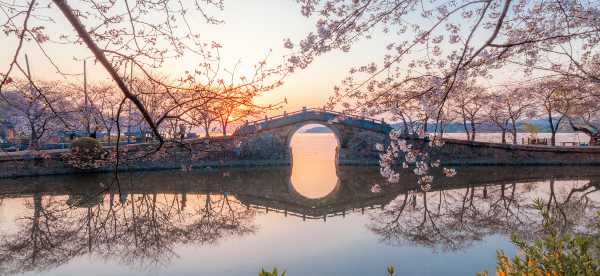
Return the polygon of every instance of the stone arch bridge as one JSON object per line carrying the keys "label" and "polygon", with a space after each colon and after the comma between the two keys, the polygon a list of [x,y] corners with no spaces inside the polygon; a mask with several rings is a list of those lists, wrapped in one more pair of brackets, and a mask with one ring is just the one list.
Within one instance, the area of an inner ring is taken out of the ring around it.
{"label": "stone arch bridge", "polygon": [[338,142],[337,155],[337,165],[359,165],[378,164],[379,155],[375,144],[388,144],[389,133],[393,128],[384,121],[319,109],[311,109],[303,108],[302,110],[256,121],[246,123],[234,132],[233,137],[239,151],[240,158],[244,160],[252,160],[269,164],[291,164],[291,151],[290,146],[291,138],[298,129],[308,124],[318,124],[326,126],[333,132]]}

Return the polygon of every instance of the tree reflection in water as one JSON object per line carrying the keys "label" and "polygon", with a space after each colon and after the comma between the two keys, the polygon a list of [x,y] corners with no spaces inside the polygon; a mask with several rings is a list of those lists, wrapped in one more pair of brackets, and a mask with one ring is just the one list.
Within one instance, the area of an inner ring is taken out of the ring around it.
{"label": "tree reflection in water", "polygon": [[470,247],[473,243],[493,234],[502,234],[509,235],[513,233],[526,240],[538,239],[542,229],[540,212],[534,208],[534,200],[539,199],[544,201],[551,212],[559,215],[561,228],[564,233],[578,233],[587,234],[600,206],[600,183],[597,179],[589,180],[558,181],[552,178],[546,181],[503,183],[493,185],[469,186],[458,189],[451,188],[428,192],[416,191],[405,191],[379,212],[371,214],[371,222],[367,227],[379,236],[381,241],[396,245],[410,245],[445,250],[458,250]]}
{"label": "tree reflection in water", "polygon": [[[73,197],[82,195],[56,196],[42,196],[37,192],[33,197],[33,202],[28,201],[26,206],[31,212],[31,216],[26,216],[19,220],[19,230],[13,234],[0,236],[0,273],[7,274],[48,270],[59,266],[74,258],[88,253],[101,258],[119,260],[123,263],[141,268],[151,268],[167,264],[175,255],[173,249],[175,245],[186,244],[201,245],[214,243],[232,236],[241,236],[255,233],[254,217],[257,211],[244,207],[233,197],[223,194],[196,194],[192,195],[155,193],[129,195],[123,205],[115,199],[114,192],[107,195],[101,194],[97,200],[78,200],[77,204],[69,206]],[[194,204],[185,203],[187,199],[193,198]]]}
{"label": "tree reflection in water", "polygon": [[[0,274],[4,275],[34,271],[46,271],[60,266],[79,256],[88,255],[106,260],[117,260],[128,266],[150,269],[170,264],[177,257],[175,249],[179,245],[210,246],[224,240],[252,235],[257,232],[256,217],[269,211],[311,219],[323,219],[366,211],[369,221],[368,227],[382,242],[395,245],[411,245],[443,250],[457,250],[466,248],[489,235],[517,233],[527,239],[532,239],[540,229],[541,218],[533,205],[534,198],[540,198],[560,217],[563,232],[586,233],[600,204],[600,175],[595,175],[594,168],[494,168],[490,167],[462,168],[455,178],[436,177],[431,192],[420,192],[411,174],[403,176],[399,184],[384,185],[376,168],[339,167],[340,186],[332,194],[320,199],[303,198],[290,185],[290,168],[196,172],[152,172],[122,175],[120,189],[102,183],[112,183],[111,175],[64,176],[0,180],[0,198],[24,202],[24,214],[15,222],[7,222],[17,229],[0,234]],[[379,183],[383,187],[381,192],[373,192],[370,187]]]}

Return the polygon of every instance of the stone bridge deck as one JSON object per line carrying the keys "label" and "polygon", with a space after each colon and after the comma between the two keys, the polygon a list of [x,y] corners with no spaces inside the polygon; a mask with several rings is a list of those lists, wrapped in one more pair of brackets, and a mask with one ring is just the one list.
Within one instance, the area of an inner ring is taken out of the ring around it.
{"label": "stone bridge deck", "polygon": [[347,126],[386,134],[393,128],[383,120],[381,120],[348,114],[327,110],[312,108],[304,108],[302,110],[272,117],[266,117],[263,119],[247,123],[238,128],[233,135],[250,135],[265,130],[280,128],[296,124],[307,122],[320,122],[326,124],[339,124]]}

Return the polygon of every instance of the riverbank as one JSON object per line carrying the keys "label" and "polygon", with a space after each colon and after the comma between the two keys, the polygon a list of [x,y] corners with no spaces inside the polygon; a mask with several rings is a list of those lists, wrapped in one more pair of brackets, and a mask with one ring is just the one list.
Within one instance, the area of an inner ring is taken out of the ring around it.
{"label": "riverbank", "polygon": [[571,146],[571,147],[559,146],[508,144],[470,141],[455,139],[444,139],[444,145],[440,147],[431,150],[431,158],[435,160],[438,159],[445,165],[489,165],[493,166],[506,165],[540,165],[544,166],[549,165],[600,165],[600,147],[583,147]]}
{"label": "riverbank", "polygon": [[[255,158],[242,153],[240,148],[236,147],[234,139],[228,138],[199,139],[167,144],[157,152],[152,144],[133,144],[124,146],[120,149],[121,153],[118,171],[168,170],[181,170],[185,171],[217,168],[223,167],[291,166],[291,159],[267,159]],[[600,147],[557,147],[533,145],[518,145],[468,141],[456,139],[445,139],[444,146],[430,149],[431,160],[440,160],[444,166],[518,166],[522,165],[535,166],[561,165],[576,166],[600,166]],[[114,171],[114,160],[99,168],[82,170],[74,167],[66,161],[65,155],[71,151],[65,149],[53,150],[0,153],[0,178],[7,178],[28,176],[92,173]],[[371,166],[378,165],[379,159],[359,160],[340,160],[338,156],[337,164],[341,166]],[[413,141],[424,145],[425,140],[413,140]],[[105,148],[110,151],[114,148]]]}

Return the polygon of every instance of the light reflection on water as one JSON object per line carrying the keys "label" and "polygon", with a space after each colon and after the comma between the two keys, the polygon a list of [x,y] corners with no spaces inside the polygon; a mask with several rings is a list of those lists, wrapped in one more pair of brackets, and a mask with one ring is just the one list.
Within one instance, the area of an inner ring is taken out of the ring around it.
{"label": "light reflection on water", "polygon": [[[405,174],[398,185],[385,185],[380,194],[371,192],[371,185],[381,182],[377,168],[338,167],[339,187],[318,200],[313,190],[289,185],[294,172],[288,168],[233,169],[204,172],[153,172],[122,174],[120,190],[115,187],[105,190],[113,181],[109,175],[63,176],[0,180],[0,275],[23,273],[29,275],[256,275],[258,270],[275,266],[286,269],[289,275],[385,275],[385,266],[395,265],[399,275],[472,275],[484,269],[494,270],[496,249],[503,249],[509,254],[516,253],[508,240],[512,231],[528,239],[540,229],[540,217],[532,207],[533,200],[538,197],[563,216],[561,222],[566,231],[586,231],[600,205],[600,175],[596,168],[574,167],[498,167],[463,167],[454,179],[435,178],[432,191],[426,193],[415,191],[414,175]],[[313,196],[306,199],[301,191]]]}
{"label": "light reflection on water", "polygon": [[336,165],[335,161],[337,144],[336,139],[333,133],[321,133],[317,134],[301,133],[296,133],[291,140],[292,158],[292,166],[291,181],[292,185],[297,192],[304,197],[313,199],[322,198],[333,192],[338,184],[338,178],[336,172]]}

